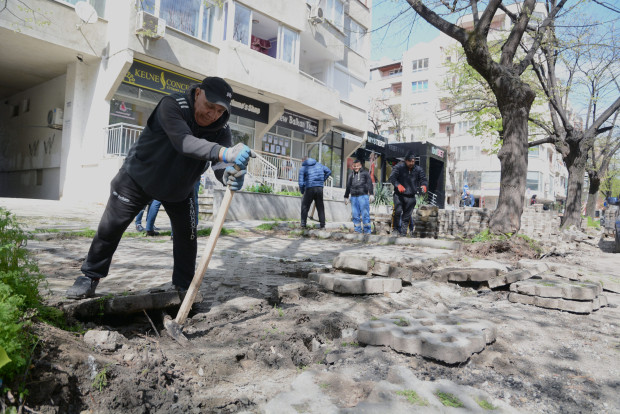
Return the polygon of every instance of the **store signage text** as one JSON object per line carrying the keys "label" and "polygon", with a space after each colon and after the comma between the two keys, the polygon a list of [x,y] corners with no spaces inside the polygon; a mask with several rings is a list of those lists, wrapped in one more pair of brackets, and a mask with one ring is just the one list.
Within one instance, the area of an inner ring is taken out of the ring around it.
{"label": "store signage text", "polygon": [[277,122],[276,125],[282,126],[294,130],[318,137],[318,120],[306,117],[300,114],[285,110],[284,113]]}
{"label": "store signage text", "polygon": [[433,146],[431,150],[432,154],[442,158],[444,157],[444,150],[440,149],[441,148],[435,147]]}
{"label": "store signage text", "polygon": [[125,76],[123,83],[158,92],[166,95],[174,93],[185,93],[193,84],[200,83],[200,80],[182,75],[142,61],[134,60],[130,69]]}
{"label": "store signage text", "polygon": [[235,93],[231,102],[231,110],[232,114],[264,123],[268,123],[269,115],[269,105],[263,102],[241,95]]}

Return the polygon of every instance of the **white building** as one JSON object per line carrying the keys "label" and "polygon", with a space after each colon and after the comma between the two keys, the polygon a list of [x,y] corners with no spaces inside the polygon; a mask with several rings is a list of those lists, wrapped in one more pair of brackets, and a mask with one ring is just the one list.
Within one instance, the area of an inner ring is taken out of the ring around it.
{"label": "white building", "polygon": [[368,99],[365,91],[370,47],[367,32],[371,23],[371,0],[229,0],[221,1],[189,0],[181,2],[162,0],[89,0],[90,5],[72,0],[30,0],[28,10],[17,0],[8,0],[6,8],[0,12],[0,98],[0,197],[22,197],[55,199],[106,200],[110,181],[122,163],[123,157],[163,95],[182,91],[207,76],[219,76],[229,81],[235,93],[230,124],[237,141],[244,141],[276,168],[279,178],[295,180],[302,156],[313,155],[333,170],[334,186],[341,187],[346,175],[344,160],[358,147],[365,135]]}
{"label": "white building", "polygon": [[[443,85],[448,78],[446,62],[456,60],[455,47],[459,44],[446,35],[441,34],[432,41],[415,45],[403,53],[402,60],[389,62],[375,62],[371,67],[369,90],[371,95],[370,118],[375,120],[374,124],[379,124],[378,133],[392,141],[427,141],[445,148],[450,147],[455,157],[455,174],[456,188],[459,198],[464,184],[468,185],[479,206],[495,208],[499,197],[500,177],[500,162],[494,151],[491,140],[473,135],[470,131],[474,124],[463,115],[455,115],[446,103],[447,93]],[[536,194],[538,202],[547,203],[564,200],[566,196],[567,172],[560,155],[551,144],[544,144],[530,149],[525,198]],[[510,27],[509,19],[500,10],[492,25],[492,29],[506,29]],[[446,204],[452,204],[451,193],[452,188],[448,175],[450,163],[446,171]],[[465,19],[461,24],[465,26],[471,23]],[[376,126],[371,123],[370,131]]]}

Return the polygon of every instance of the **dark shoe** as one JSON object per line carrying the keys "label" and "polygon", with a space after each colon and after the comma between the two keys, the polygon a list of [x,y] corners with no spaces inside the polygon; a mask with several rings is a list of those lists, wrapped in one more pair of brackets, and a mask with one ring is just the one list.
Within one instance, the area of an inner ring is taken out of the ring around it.
{"label": "dark shoe", "polygon": [[139,232],[144,232],[145,230],[145,228],[140,224],[136,224],[136,230]]}
{"label": "dark shoe", "polygon": [[160,230],[160,228],[159,228],[155,226],[154,225],[153,230],[156,231]]}
{"label": "dark shoe", "polygon": [[79,276],[76,280],[73,285],[73,286],[68,289],[66,294],[69,299],[80,299],[92,297],[95,295],[95,291],[100,279],[96,278],[92,278],[84,276]]}
{"label": "dark shoe", "polygon": [[159,236],[160,233],[156,231],[152,230],[153,231],[148,231],[147,229],[146,234],[148,236]]}

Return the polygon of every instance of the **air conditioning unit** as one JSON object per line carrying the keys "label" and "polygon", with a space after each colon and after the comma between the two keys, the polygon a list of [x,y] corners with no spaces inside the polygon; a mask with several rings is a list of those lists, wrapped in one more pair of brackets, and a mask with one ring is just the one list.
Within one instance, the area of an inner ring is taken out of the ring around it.
{"label": "air conditioning unit", "polygon": [[63,110],[60,108],[54,108],[48,111],[47,120],[49,128],[62,129],[63,117]]}
{"label": "air conditioning unit", "polygon": [[314,24],[323,23],[324,20],[323,15],[323,9],[315,5],[311,7],[310,12],[309,20],[311,24]]}
{"label": "air conditioning unit", "polygon": [[166,24],[165,20],[144,11],[139,11],[137,14],[136,30],[136,34],[143,35],[150,38],[156,39],[164,37]]}

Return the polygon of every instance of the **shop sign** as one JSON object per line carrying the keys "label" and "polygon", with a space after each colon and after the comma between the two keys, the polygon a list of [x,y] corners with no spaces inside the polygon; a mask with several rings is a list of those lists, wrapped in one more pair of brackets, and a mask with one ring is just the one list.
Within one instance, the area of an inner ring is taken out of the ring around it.
{"label": "shop sign", "polygon": [[439,157],[444,158],[445,152],[444,150],[438,147],[434,146],[432,146],[431,151],[432,154]]}
{"label": "shop sign", "polygon": [[376,151],[382,154],[384,153],[385,145],[386,147],[386,142],[385,138],[370,132],[368,132],[367,135],[366,149]]}
{"label": "shop sign", "polygon": [[263,102],[241,95],[235,93],[231,102],[231,111],[233,115],[236,115],[263,123],[268,123],[269,105]]}
{"label": "shop sign", "polygon": [[318,120],[310,118],[300,114],[295,113],[291,111],[285,110],[283,114],[280,118],[275,125],[284,127],[307,134],[314,136],[318,136]]}
{"label": "shop sign", "polygon": [[168,95],[174,93],[185,93],[193,84],[200,83],[200,80],[193,78],[171,71],[162,68],[139,60],[134,60],[130,69],[125,76],[123,83],[135,86]]}
{"label": "shop sign", "polygon": [[334,132],[341,134],[344,139],[355,142],[360,143],[362,143],[363,139],[362,137],[346,132],[334,129]]}

